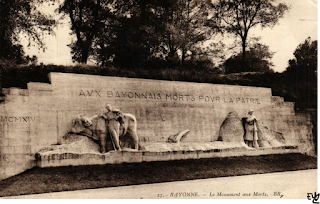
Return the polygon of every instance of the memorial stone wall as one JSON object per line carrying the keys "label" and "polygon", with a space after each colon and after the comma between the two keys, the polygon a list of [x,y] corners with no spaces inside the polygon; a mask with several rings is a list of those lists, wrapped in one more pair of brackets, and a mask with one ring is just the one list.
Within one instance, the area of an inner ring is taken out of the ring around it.
{"label": "memorial stone wall", "polygon": [[303,113],[295,114],[293,102],[285,102],[281,97],[273,96],[270,88],[253,87],[197,83],[139,79],[60,73],[49,73],[50,84],[29,82],[27,90],[15,88],[3,89],[6,95],[4,103],[0,103],[0,166],[0,179],[8,178],[35,166],[35,153],[41,149],[58,143],[65,134],[70,130],[72,120],[79,114],[90,116],[100,113],[105,110],[105,106],[109,104],[125,113],[130,113],[136,116],[138,125],[138,134],[142,143],[165,142],[170,135],[186,130],[191,130],[186,138],[186,142],[210,142],[218,140],[219,128],[230,111],[237,111],[239,117],[247,117],[248,109],[253,109],[256,117],[272,130],[282,133],[287,144],[299,145],[300,153],[314,154],[314,148],[312,133],[312,127],[309,114]]}

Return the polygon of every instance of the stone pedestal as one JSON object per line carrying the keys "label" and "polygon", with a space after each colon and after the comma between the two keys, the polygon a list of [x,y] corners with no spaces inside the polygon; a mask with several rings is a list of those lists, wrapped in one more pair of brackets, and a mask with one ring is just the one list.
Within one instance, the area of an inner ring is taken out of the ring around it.
{"label": "stone pedestal", "polygon": [[164,142],[145,144],[145,150],[141,151],[139,150],[125,149],[121,151],[112,151],[102,154],[99,151],[99,146],[92,140],[88,138],[79,136],[79,139],[75,142],[59,145],[55,145],[40,151],[36,155],[37,166],[42,168],[49,167],[68,166],[91,165],[98,165],[124,163],[134,163],[160,161],[195,159],[221,157],[252,156],[274,154],[281,154],[296,153],[300,151],[297,146],[282,145],[277,147],[261,148],[257,149],[248,147],[242,143],[236,142],[218,142],[220,141],[205,143],[166,143]]}

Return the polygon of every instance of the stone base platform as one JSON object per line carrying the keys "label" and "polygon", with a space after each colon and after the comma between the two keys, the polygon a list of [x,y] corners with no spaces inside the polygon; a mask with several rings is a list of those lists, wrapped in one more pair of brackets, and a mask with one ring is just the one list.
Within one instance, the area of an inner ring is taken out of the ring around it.
{"label": "stone base platform", "polygon": [[[76,142],[70,144],[56,145],[40,151],[36,155],[37,166],[42,168],[49,167],[69,166],[92,165],[117,164],[122,163],[136,163],[158,161],[183,160],[192,159],[212,158],[221,157],[252,156],[275,154],[280,154],[299,153],[298,146],[292,145],[282,145],[277,147],[249,148],[243,143],[212,142],[206,143],[174,143],[155,143],[145,146],[145,150],[140,150],[124,149],[121,151],[112,151],[102,154],[99,151],[99,146],[86,137]],[[88,149],[85,147],[91,147]]]}

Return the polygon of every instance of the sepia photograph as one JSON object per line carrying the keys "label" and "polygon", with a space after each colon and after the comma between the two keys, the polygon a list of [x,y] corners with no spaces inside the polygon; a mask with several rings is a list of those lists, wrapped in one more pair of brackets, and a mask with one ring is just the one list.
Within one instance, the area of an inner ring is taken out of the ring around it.
{"label": "sepia photograph", "polygon": [[0,0],[0,200],[25,199],[200,199],[222,199],[226,202],[230,199],[271,199],[275,200],[298,199],[307,203],[320,203],[320,195],[318,191],[317,88],[318,0]]}

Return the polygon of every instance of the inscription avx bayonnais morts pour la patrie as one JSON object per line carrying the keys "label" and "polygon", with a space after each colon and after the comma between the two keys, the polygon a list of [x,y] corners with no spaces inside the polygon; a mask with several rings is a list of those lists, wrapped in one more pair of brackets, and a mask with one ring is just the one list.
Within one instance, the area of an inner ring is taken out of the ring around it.
{"label": "inscription avx bayonnais morts pour la patrie", "polygon": [[236,96],[237,97],[229,97],[209,95],[193,95],[174,93],[165,93],[137,92],[110,91],[92,90],[82,90],[82,88],[79,92],[79,97],[100,97],[117,98],[121,98],[147,100],[170,101],[179,101],[192,102],[197,101],[201,102],[222,103],[243,103],[260,104],[260,98],[252,98]]}

